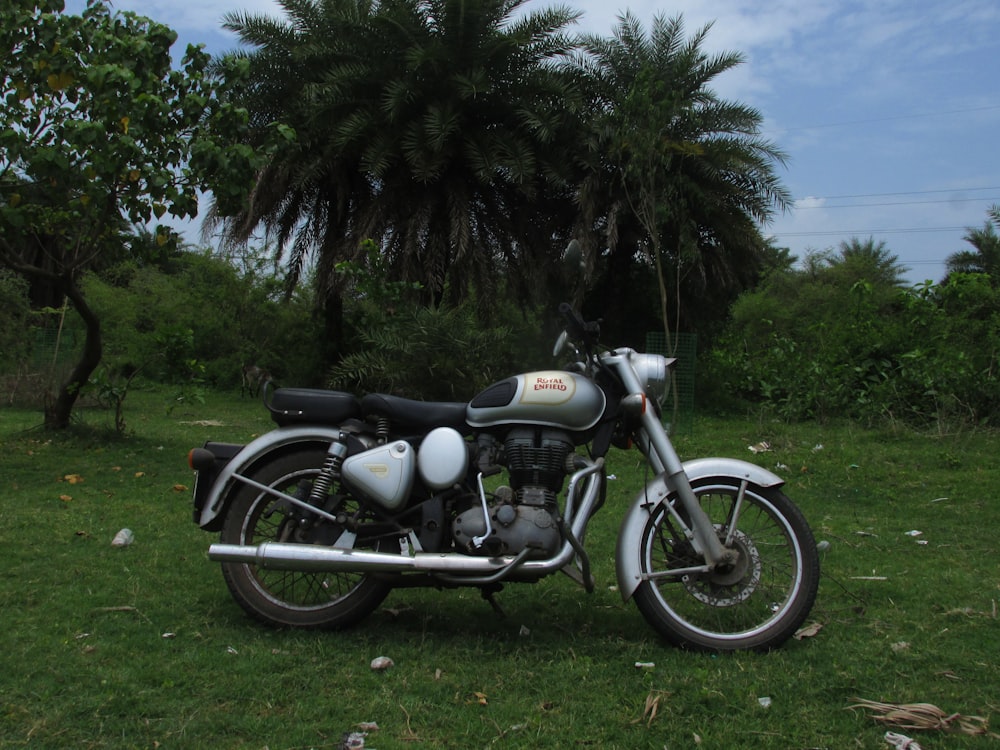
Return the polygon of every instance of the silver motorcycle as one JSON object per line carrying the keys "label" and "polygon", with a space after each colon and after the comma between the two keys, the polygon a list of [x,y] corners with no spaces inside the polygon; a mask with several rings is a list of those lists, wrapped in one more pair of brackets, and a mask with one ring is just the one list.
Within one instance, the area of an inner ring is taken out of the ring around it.
{"label": "silver motorcycle", "polygon": [[252,617],[277,626],[332,628],[353,625],[377,608],[392,588],[401,586],[478,587],[489,602],[506,582],[533,582],[561,570],[590,592],[595,586],[584,541],[588,523],[605,502],[605,458],[612,446],[639,449],[651,468],[652,480],[636,494],[621,522],[615,557],[618,589],[625,602],[632,599],[651,626],[674,645],[701,650],[772,649],[798,630],[813,606],[820,577],[815,540],[801,511],[782,492],[783,479],[752,463],[723,457],[680,461],[664,427],[660,405],[668,389],[673,360],[624,348],[608,349],[599,345],[599,327],[564,304],[559,308],[566,325],[554,352],[574,360],[566,369],[523,373],[491,385],[467,403],[417,401],[386,394],[355,395],[336,391],[278,388],[264,399],[278,427],[244,446],[212,442],[189,452],[189,465],[195,470],[194,521],[205,530],[222,533],[207,555],[219,563],[232,596]]}

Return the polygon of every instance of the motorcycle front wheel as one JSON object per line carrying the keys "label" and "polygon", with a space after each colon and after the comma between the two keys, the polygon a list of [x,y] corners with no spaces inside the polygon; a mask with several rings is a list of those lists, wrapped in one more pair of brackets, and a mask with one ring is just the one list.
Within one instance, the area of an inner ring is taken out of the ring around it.
{"label": "motorcycle front wheel", "polygon": [[[736,561],[711,571],[677,574],[673,571],[698,567],[704,564],[671,516],[666,502],[654,506],[640,538],[642,581],[633,596],[644,618],[671,643],[685,648],[714,651],[751,650],[765,651],[781,645],[803,624],[815,600],[819,579],[819,560],[814,537],[801,511],[778,489],[748,485],[740,496],[740,482],[727,476],[696,481],[692,487],[724,546],[737,552]],[[676,496],[666,501],[679,504]]]}
{"label": "motorcycle front wheel", "polygon": [[[270,625],[311,629],[345,627],[356,623],[376,609],[392,588],[368,574],[351,572],[306,572],[260,568],[250,563],[222,563],[222,573],[232,596],[249,615]],[[322,520],[310,531],[304,533],[300,515],[285,502],[246,484],[238,490],[227,511],[221,533],[221,541],[226,544],[257,545],[263,542],[308,542],[322,538],[337,546],[348,544],[353,548],[380,549],[388,540],[378,538],[365,540],[364,536],[330,521]],[[324,450],[310,450],[285,455],[255,470],[251,479],[292,496],[306,497],[327,456]],[[350,517],[353,529],[370,518],[353,498],[345,497],[330,511],[346,519]]]}

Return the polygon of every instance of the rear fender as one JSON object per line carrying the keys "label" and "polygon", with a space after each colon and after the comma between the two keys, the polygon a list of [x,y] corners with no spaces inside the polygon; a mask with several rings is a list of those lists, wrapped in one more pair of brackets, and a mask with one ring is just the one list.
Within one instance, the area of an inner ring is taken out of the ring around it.
{"label": "rear fender", "polygon": [[[619,590],[624,602],[630,599],[641,581],[641,538],[649,517],[655,512],[661,502],[671,494],[666,475],[661,473],[639,492],[625,516],[619,531],[616,552],[616,568]],[[725,458],[703,458],[684,462],[683,467],[689,481],[693,483],[699,480],[715,477],[733,479],[739,482],[745,481],[761,487],[777,487],[784,484],[784,480],[768,470],[751,463],[737,459]]]}
{"label": "rear fender", "polygon": [[204,500],[198,524],[201,528],[211,531],[218,530],[238,481],[236,476],[243,473],[255,464],[279,453],[317,446],[326,447],[341,437],[341,431],[338,427],[330,428],[315,426],[280,427],[257,438],[242,448],[217,474]]}

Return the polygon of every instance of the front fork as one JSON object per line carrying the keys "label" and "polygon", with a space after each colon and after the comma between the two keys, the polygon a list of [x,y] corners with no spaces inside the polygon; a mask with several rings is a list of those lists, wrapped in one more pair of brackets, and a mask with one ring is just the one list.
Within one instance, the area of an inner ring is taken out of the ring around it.
{"label": "front fork", "polygon": [[[646,409],[642,416],[642,429],[638,430],[636,436],[639,449],[646,457],[657,474],[663,474],[668,495],[676,494],[688,520],[684,519],[674,504],[665,503],[667,510],[696,552],[703,557],[709,571],[717,566],[735,563],[738,556],[736,551],[723,545],[713,524],[695,494],[682,463],[653,409]],[[742,503],[743,494],[747,485],[743,481],[734,508],[734,515],[738,513]],[[733,517],[728,525],[730,529],[735,529],[738,518]]]}

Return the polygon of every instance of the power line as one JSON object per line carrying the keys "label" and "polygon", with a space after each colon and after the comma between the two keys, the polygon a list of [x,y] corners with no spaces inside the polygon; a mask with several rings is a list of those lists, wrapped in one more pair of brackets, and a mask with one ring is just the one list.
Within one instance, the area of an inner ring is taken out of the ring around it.
{"label": "power line", "polygon": [[939,193],[945,193],[968,192],[1000,190],[1000,186],[989,186],[985,187],[973,187],[953,188],[909,191],[857,194],[836,195],[830,196],[807,196],[818,200],[856,199],[861,198],[915,195],[921,195]]}
{"label": "power line", "polygon": [[966,231],[968,227],[928,227],[922,228],[874,229],[851,229],[824,231],[786,232],[776,232],[771,234],[776,237],[800,237],[823,236],[858,235],[907,234],[941,233],[945,232]]}
{"label": "power line", "polygon": [[916,113],[883,117],[803,126],[781,128],[764,132],[770,134],[823,129],[901,120],[910,120],[914,119],[989,111],[1000,109],[1000,105],[988,105],[988,106],[932,112]]}
{"label": "power line", "polygon": [[[816,205],[794,206],[794,210],[810,210],[821,209],[875,207],[883,207],[917,205],[931,205],[944,204],[967,203],[985,201],[1000,201],[1000,198],[960,198],[958,199],[947,199],[920,201],[906,201],[874,203],[856,203],[852,204]],[[818,200],[830,200],[828,199],[815,199]]]}

